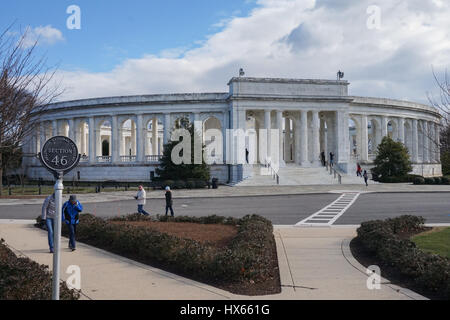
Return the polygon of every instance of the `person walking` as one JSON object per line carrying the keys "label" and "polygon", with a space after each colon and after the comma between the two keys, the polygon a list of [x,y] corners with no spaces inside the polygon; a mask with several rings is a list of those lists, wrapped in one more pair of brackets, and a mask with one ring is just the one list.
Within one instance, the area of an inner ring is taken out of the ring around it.
{"label": "person walking", "polygon": [[53,193],[45,199],[42,208],[42,212],[41,217],[43,221],[46,225],[48,234],[48,238],[49,252],[52,253],[54,252],[54,232],[53,234],[54,226],[54,221],[56,213],[55,206],[55,194]]}
{"label": "person walking", "polygon": [[362,169],[359,163],[357,165],[357,173],[356,171],[357,176],[362,177]]}
{"label": "person walking", "polygon": [[363,177],[367,188],[368,184],[368,174],[366,170],[364,170]]}
{"label": "person walking", "polygon": [[68,225],[69,231],[69,247],[72,251],[76,251],[76,229],[79,222],[79,213],[82,212],[83,208],[80,202],[77,200],[76,195],[70,195],[69,201],[65,202],[62,208],[62,217],[63,221]]}
{"label": "person walking", "polygon": [[143,209],[143,208],[146,203],[146,192],[142,185],[141,184],[138,188],[140,189],[135,197],[136,201],[137,199],[138,213],[144,214],[145,216],[149,216],[150,214]]}
{"label": "person walking", "polygon": [[321,160],[322,164],[322,166],[325,166],[326,164],[325,156],[325,152],[323,150],[320,155]]}
{"label": "person walking", "polygon": [[245,151],[246,157],[246,163],[249,164],[249,151],[246,147]]}
{"label": "person walking", "polygon": [[165,215],[167,216],[169,208],[171,212],[171,216],[174,217],[174,212],[172,207],[173,205],[173,200],[172,193],[169,186],[166,186],[165,191],[166,189],[165,196],[166,202]]}

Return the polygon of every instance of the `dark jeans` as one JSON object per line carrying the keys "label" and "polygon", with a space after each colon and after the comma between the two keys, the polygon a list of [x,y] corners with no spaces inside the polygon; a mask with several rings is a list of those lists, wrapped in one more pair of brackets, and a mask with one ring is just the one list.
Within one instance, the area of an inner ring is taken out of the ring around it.
{"label": "dark jeans", "polygon": [[148,215],[150,214],[143,209],[143,205],[138,205],[138,213],[145,214],[143,215]]}
{"label": "dark jeans", "polygon": [[54,246],[54,231],[53,233],[54,225],[54,219],[50,218],[47,218],[46,220],[46,224],[48,232],[48,242],[50,250],[53,250]]}
{"label": "dark jeans", "polygon": [[174,216],[174,212],[172,206],[173,205],[166,205],[165,213],[167,217],[168,211],[170,208],[172,218]]}
{"label": "dark jeans", "polygon": [[76,229],[77,225],[75,224],[70,224],[68,225],[69,231],[69,247],[75,249],[76,247],[76,239],[75,241],[76,233]]}

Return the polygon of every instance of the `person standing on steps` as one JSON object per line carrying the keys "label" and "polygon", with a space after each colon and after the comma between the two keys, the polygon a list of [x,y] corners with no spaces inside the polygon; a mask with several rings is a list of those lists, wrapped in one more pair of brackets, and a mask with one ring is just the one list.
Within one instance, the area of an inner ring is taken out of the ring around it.
{"label": "person standing on steps", "polygon": [[323,150],[320,155],[321,160],[322,164],[322,166],[325,166],[326,164],[325,156],[325,152]]}
{"label": "person standing on steps", "polygon": [[42,212],[41,217],[43,221],[46,224],[48,233],[48,242],[50,254],[54,252],[54,245],[53,243],[54,239],[54,235],[53,231],[54,227],[54,220],[56,212],[55,207],[55,194],[53,193],[45,199],[45,200],[42,207]]}
{"label": "person standing on steps", "polygon": [[249,152],[248,148],[245,149],[246,159],[246,163],[249,164]]}
{"label": "person standing on steps", "polygon": [[69,201],[65,202],[62,208],[62,221],[68,225],[69,229],[69,247],[72,251],[76,251],[76,229],[79,222],[79,213],[82,212],[83,208],[81,204],[77,199],[75,195],[70,195]]}
{"label": "person standing on steps", "polygon": [[334,161],[334,153],[332,152],[330,152],[330,166],[333,167]]}
{"label": "person standing on steps", "polygon": [[143,209],[143,208],[146,203],[146,192],[142,185],[138,186],[139,190],[137,194],[134,198],[137,200],[138,212],[139,213],[146,215],[144,216],[149,216],[150,214]]}
{"label": "person standing on steps", "polygon": [[166,189],[165,195],[166,203],[165,214],[167,218],[168,212],[169,208],[171,212],[171,216],[174,217],[174,212],[172,206],[173,206],[173,202],[172,193],[169,186],[166,186],[165,191]]}
{"label": "person standing on steps", "polygon": [[364,170],[363,177],[367,188],[368,184],[368,174],[366,170]]}
{"label": "person standing on steps", "polygon": [[357,176],[362,177],[362,169],[359,163],[357,165],[357,173],[356,171]]}

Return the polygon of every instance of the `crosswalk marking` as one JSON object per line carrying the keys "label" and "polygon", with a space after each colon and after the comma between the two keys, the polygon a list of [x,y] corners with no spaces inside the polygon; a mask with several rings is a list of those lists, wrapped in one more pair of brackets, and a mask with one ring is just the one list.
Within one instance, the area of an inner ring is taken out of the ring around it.
{"label": "crosswalk marking", "polygon": [[297,223],[295,226],[331,226],[356,200],[360,194],[359,192],[345,192],[336,200],[330,204],[308,217]]}

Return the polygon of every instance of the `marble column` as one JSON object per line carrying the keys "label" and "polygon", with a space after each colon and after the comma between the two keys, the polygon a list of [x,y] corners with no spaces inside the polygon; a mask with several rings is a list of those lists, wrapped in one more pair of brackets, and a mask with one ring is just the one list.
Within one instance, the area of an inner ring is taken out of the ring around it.
{"label": "marble column", "polygon": [[285,119],[285,133],[284,142],[285,146],[284,151],[284,158],[285,162],[291,161],[291,156],[290,158],[291,152],[290,154],[291,137],[290,120],[287,116]]}
{"label": "marble column", "polygon": [[274,150],[278,153],[278,163],[284,165],[283,156],[283,122],[282,111],[278,110],[277,112],[276,110],[276,123],[278,131],[279,136],[278,137],[278,150]]}
{"label": "marble column", "polygon": [[336,163],[349,163],[350,148],[349,127],[349,116],[348,112],[342,111],[337,111],[336,116],[336,130],[338,133],[337,144],[337,152]]}
{"label": "marble column", "polygon": [[441,162],[440,157],[440,125],[439,123],[435,123],[435,140],[436,148],[435,157],[435,161],[436,163],[440,163]]}
{"label": "marble column", "polygon": [[296,137],[300,139],[300,161],[302,166],[307,166],[309,165],[308,158],[308,119],[307,115],[308,111],[304,110],[300,111],[300,127],[298,131],[299,136]]}
{"label": "marble column", "polygon": [[40,130],[39,128],[40,136],[40,148],[41,150],[43,146],[46,141],[46,125],[45,121],[44,121],[40,123]]}
{"label": "marble column", "polygon": [[422,125],[423,131],[423,162],[425,163],[429,163],[430,161],[430,132],[428,126],[428,121],[423,121],[423,127]]}
{"label": "marble column", "polygon": [[57,136],[58,134],[58,122],[57,120],[53,120],[52,123],[52,136]]}
{"label": "marble column", "polygon": [[133,119],[131,122],[131,155],[137,155],[136,148],[137,141],[136,134],[136,117],[133,122]]}
{"label": "marble column", "polygon": [[398,139],[401,143],[405,144],[405,138],[404,131],[405,125],[404,127],[405,121],[405,119],[403,118],[399,118],[398,125]]}
{"label": "marble column", "polygon": [[300,126],[301,128],[301,121],[300,116],[299,116],[295,118],[295,126],[293,134],[294,134],[294,145],[295,143],[294,149],[295,151],[294,156],[294,160],[296,164],[301,165],[301,151],[300,153],[301,145],[301,141],[300,137],[301,133]]}
{"label": "marble column", "polygon": [[264,113],[264,129],[265,129],[267,134],[266,137],[266,147],[267,145],[266,159],[263,160],[269,160],[267,159],[271,157],[271,110],[265,110]]}
{"label": "marble column", "polygon": [[89,120],[89,163],[91,163],[92,164],[96,162],[96,150],[95,131],[95,124],[94,117],[90,117]]}
{"label": "marble column", "polygon": [[227,146],[226,148],[227,142],[227,130],[229,127],[229,113],[228,111],[224,111],[223,114],[222,133],[223,151],[222,159],[224,164],[226,163],[227,155]]}
{"label": "marble column", "polygon": [[157,155],[158,153],[158,117],[157,119],[156,117],[152,119],[152,149],[151,154],[153,155]]}
{"label": "marble column", "polygon": [[75,142],[76,132],[74,122],[75,122],[73,118],[68,120],[69,126],[69,138]]}
{"label": "marble column", "polygon": [[171,122],[170,116],[171,118],[170,113],[165,113],[164,116],[164,133],[163,142],[165,146],[170,140],[170,120]]}
{"label": "marble column", "polygon": [[363,115],[362,117],[361,115],[361,125],[360,132],[361,130],[360,140],[360,153],[361,161],[364,162],[368,162],[369,159],[368,154],[368,121],[367,116]]}
{"label": "marble column", "polygon": [[419,162],[418,155],[418,120],[416,119],[412,119],[412,153],[411,157],[413,163],[417,163]]}
{"label": "marble column", "polygon": [[386,136],[388,135],[387,121],[387,117],[383,116],[381,118],[381,139]]}
{"label": "marble column", "polygon": [[112,117],[111,124],[111,147],[112,145],[111,159],[112,163],[118,163],[120,159],[120,145],[119,130],[118,119],[117,115],[113,115]]}
{"label": "marble column", "polygon": [[311,124],[312,132],[312,163],[317,166],[321,165],[320,164],[320,127],[319,112],[314,110],[313,112],[312,110],[312,126]]}
{"label": "marble column", "polygon": [[137,118],[136,129],[137,127],[136,136],[136,148],[135,146],[136,152],[136,161],[141,162],[145,161],[144,160],[144,150],[145,146],[143,136],[144,127],[143,124],[143,116],[142,114],[138,114],[136,120]]}

